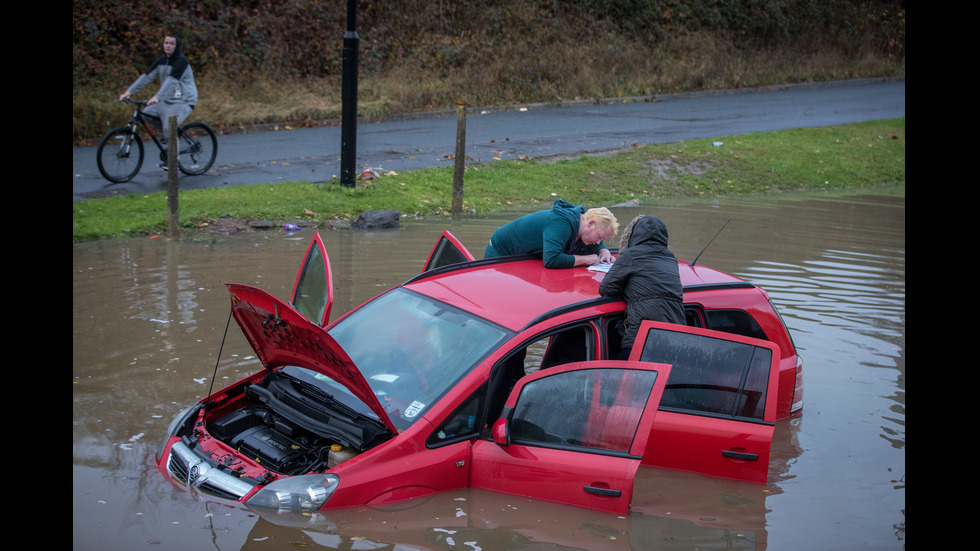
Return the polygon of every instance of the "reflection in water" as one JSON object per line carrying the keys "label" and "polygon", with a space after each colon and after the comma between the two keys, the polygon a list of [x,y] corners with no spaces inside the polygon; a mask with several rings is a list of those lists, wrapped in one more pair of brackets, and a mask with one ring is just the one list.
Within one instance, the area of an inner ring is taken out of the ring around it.
{"label": "reflection in water", "polygon": [[[74,548],[129,549],[153,542],[156,549],[278,549],[300,546],[327,549],[473,549],[644,549],[766,549],[849,548],[855,540],[873,548],[898,548],[904,540],[905,352],[905,281],[904,196],[831,197],[803,195],[658,205],[648,208],[613,208],[624,221],[640,213],[659,215],[669,226],[672,249],[682,258],[693,259],[728,219],[734,219],[698,261],[761,284],[777,304],[804,358],[806,383],[804,414],[776,425],[768,485],[740,485],[706,477],[644,468],[636,489],[647,498],[629,517],[618,517],[488,492],[455,491],[394,510],[356,509],[303,517],[298,525],[207,502],[166,483],[153,466],[154,448],[178,410],[207,394],[214,372],[218,389],[261,367],[235,326],[227,333],[229,297],[222,280],[253,284],[287,298],[309,238],[308,231],[289,237],[273,232],[210,241],[118,240],[73,245],[73,428]],[[322,231],[334,272],[335,294],[334,318],[383,290],[417,274],[441,230],[449,228],[478,258],[491,231],[518,214],[483,219],[407,221],[400,230],[383,232]]]}
{"label": "reflection in water", "polygon": [[[396,543],[403,549],[482,549],[486,550],[615,551],[658,549],[764,549],[766,545],[762,504],[762,486],[747,484],[733,491],[730,483],[726,488],[729,492],[711,496],[710,483],[698,482],[695,475],[647,471],[642,485],[652,487],[659,482],[665,485],[651,499],[663,502],[701,504],[707,512],[691,520],[668,511],[658,515],[635,512],[625,517],[482,490],[459,490],[383,508],[365,507],[328,511],[316,515],[264,512],[251,531],[250,540],[260,542],[290,530],[302,532],[304,540],[337,549],[370,549]],[[756,527],[733,528],[727,525],[732,521],[739,522],[742,508],[754,509]],[[681,488],[688,483],[694,483],[696,496],[692,501]],[[747,499],[738,493],[754,485]]]}
{"label": "reflection in water", "polygon": [[129,287],[122,289],[128,299],[129,308],[132,313],[130,318],[157,323],[164,327],[173,324],[193,328],[197,304],[195,298],[195,283],[187,266],[183,266],[175,262],[179,243],[171,241],[167,245],[167,257],[162,266],[140,268],[134,265],[127,276],[131,278]]}
{"label": "reflection in water", "polygon": [[[888,407],[892,414],[882,414],[880,436],[897,448],[904,448],[905,387],[904,383],[905,313],[905,262],[903,250],[829,250],[798,267],[757,263],[737,275],[763,286],[776,301],[784,317],[792,320],[790,326],[798,342],[808,342],[804,359],[817,352],[828,360],[825,366],[836,366],[847,371],[857,365],[895,370],[896,387],[885,396],[894,403]],[[860,345],[841,347],[841,343],[859,341]],[[817,334],[820,339],[809,339]]]}

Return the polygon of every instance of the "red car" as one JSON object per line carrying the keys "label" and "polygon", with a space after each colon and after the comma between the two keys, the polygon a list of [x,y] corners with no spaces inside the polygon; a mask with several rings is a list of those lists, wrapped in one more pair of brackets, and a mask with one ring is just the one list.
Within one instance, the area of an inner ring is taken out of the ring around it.
{"label": "red car", "polygon": [[217,392],[181,413],[172,423],[157,457],[159,469],[174,481],[213,497],[240,501],[251,507],[303,510],[388,503],[468,485],[619,513],[629,510],[635,473],[642,464],[765,483],[774,422],[802,409],[802,366],[788,331],[764,291],[747,282],[707,267],[679,262],[688,325],[644,322],[629,361],[616,361],[625,303],[597,295],[603,273],[583,268],[548,270],[534,257],[517,257],[477,260],[447,231],[435,246],[422,274],[381,294],[329,324],[333,286],[328,256],[318,234],[313,238],[288,303],[252,286],[229,284],[233,314],[265,369]]}

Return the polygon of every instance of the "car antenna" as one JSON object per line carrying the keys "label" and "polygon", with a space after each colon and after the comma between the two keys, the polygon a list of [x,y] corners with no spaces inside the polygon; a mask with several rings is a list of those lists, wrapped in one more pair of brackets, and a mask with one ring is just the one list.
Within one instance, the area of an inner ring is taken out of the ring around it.
{"label": "car antenna", "polygon": [[700,257],[715,239],[724,229],[732,220],[730,217],[729,219],[718,231],[715,235],[705,246],[700,253],[696,256],[694,260],[688,264],[693,267]]}

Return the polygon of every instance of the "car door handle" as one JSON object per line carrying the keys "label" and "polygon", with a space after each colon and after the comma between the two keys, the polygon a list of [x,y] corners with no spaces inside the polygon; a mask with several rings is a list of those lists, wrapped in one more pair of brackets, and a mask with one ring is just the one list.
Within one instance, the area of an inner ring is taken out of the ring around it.
{"label": "car door handle", "polygon": [[729,458],[750,461],[755,461],[759,459],[758,454],[745,452],[741,452],[729,450],[722,450],[722,455]]}
{"label": "car door handle", "polygon": [[608,488],[601,488],[593,486],[584,486],[583,488],[586,492],[591,493],[596,495],[614,497],[621,497],[621,491],[619,490]]}

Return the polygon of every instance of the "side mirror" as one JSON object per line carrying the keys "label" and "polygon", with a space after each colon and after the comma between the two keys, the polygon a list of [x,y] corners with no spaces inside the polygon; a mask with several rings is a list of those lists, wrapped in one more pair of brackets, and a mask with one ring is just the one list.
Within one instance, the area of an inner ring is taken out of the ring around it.
{"label": "side mirror", "polygon": [[501,417],[495,422],[492,429],[492,438],[495,443],[501,446],[509,446],[509,437],[507,423],[507,418]]}

